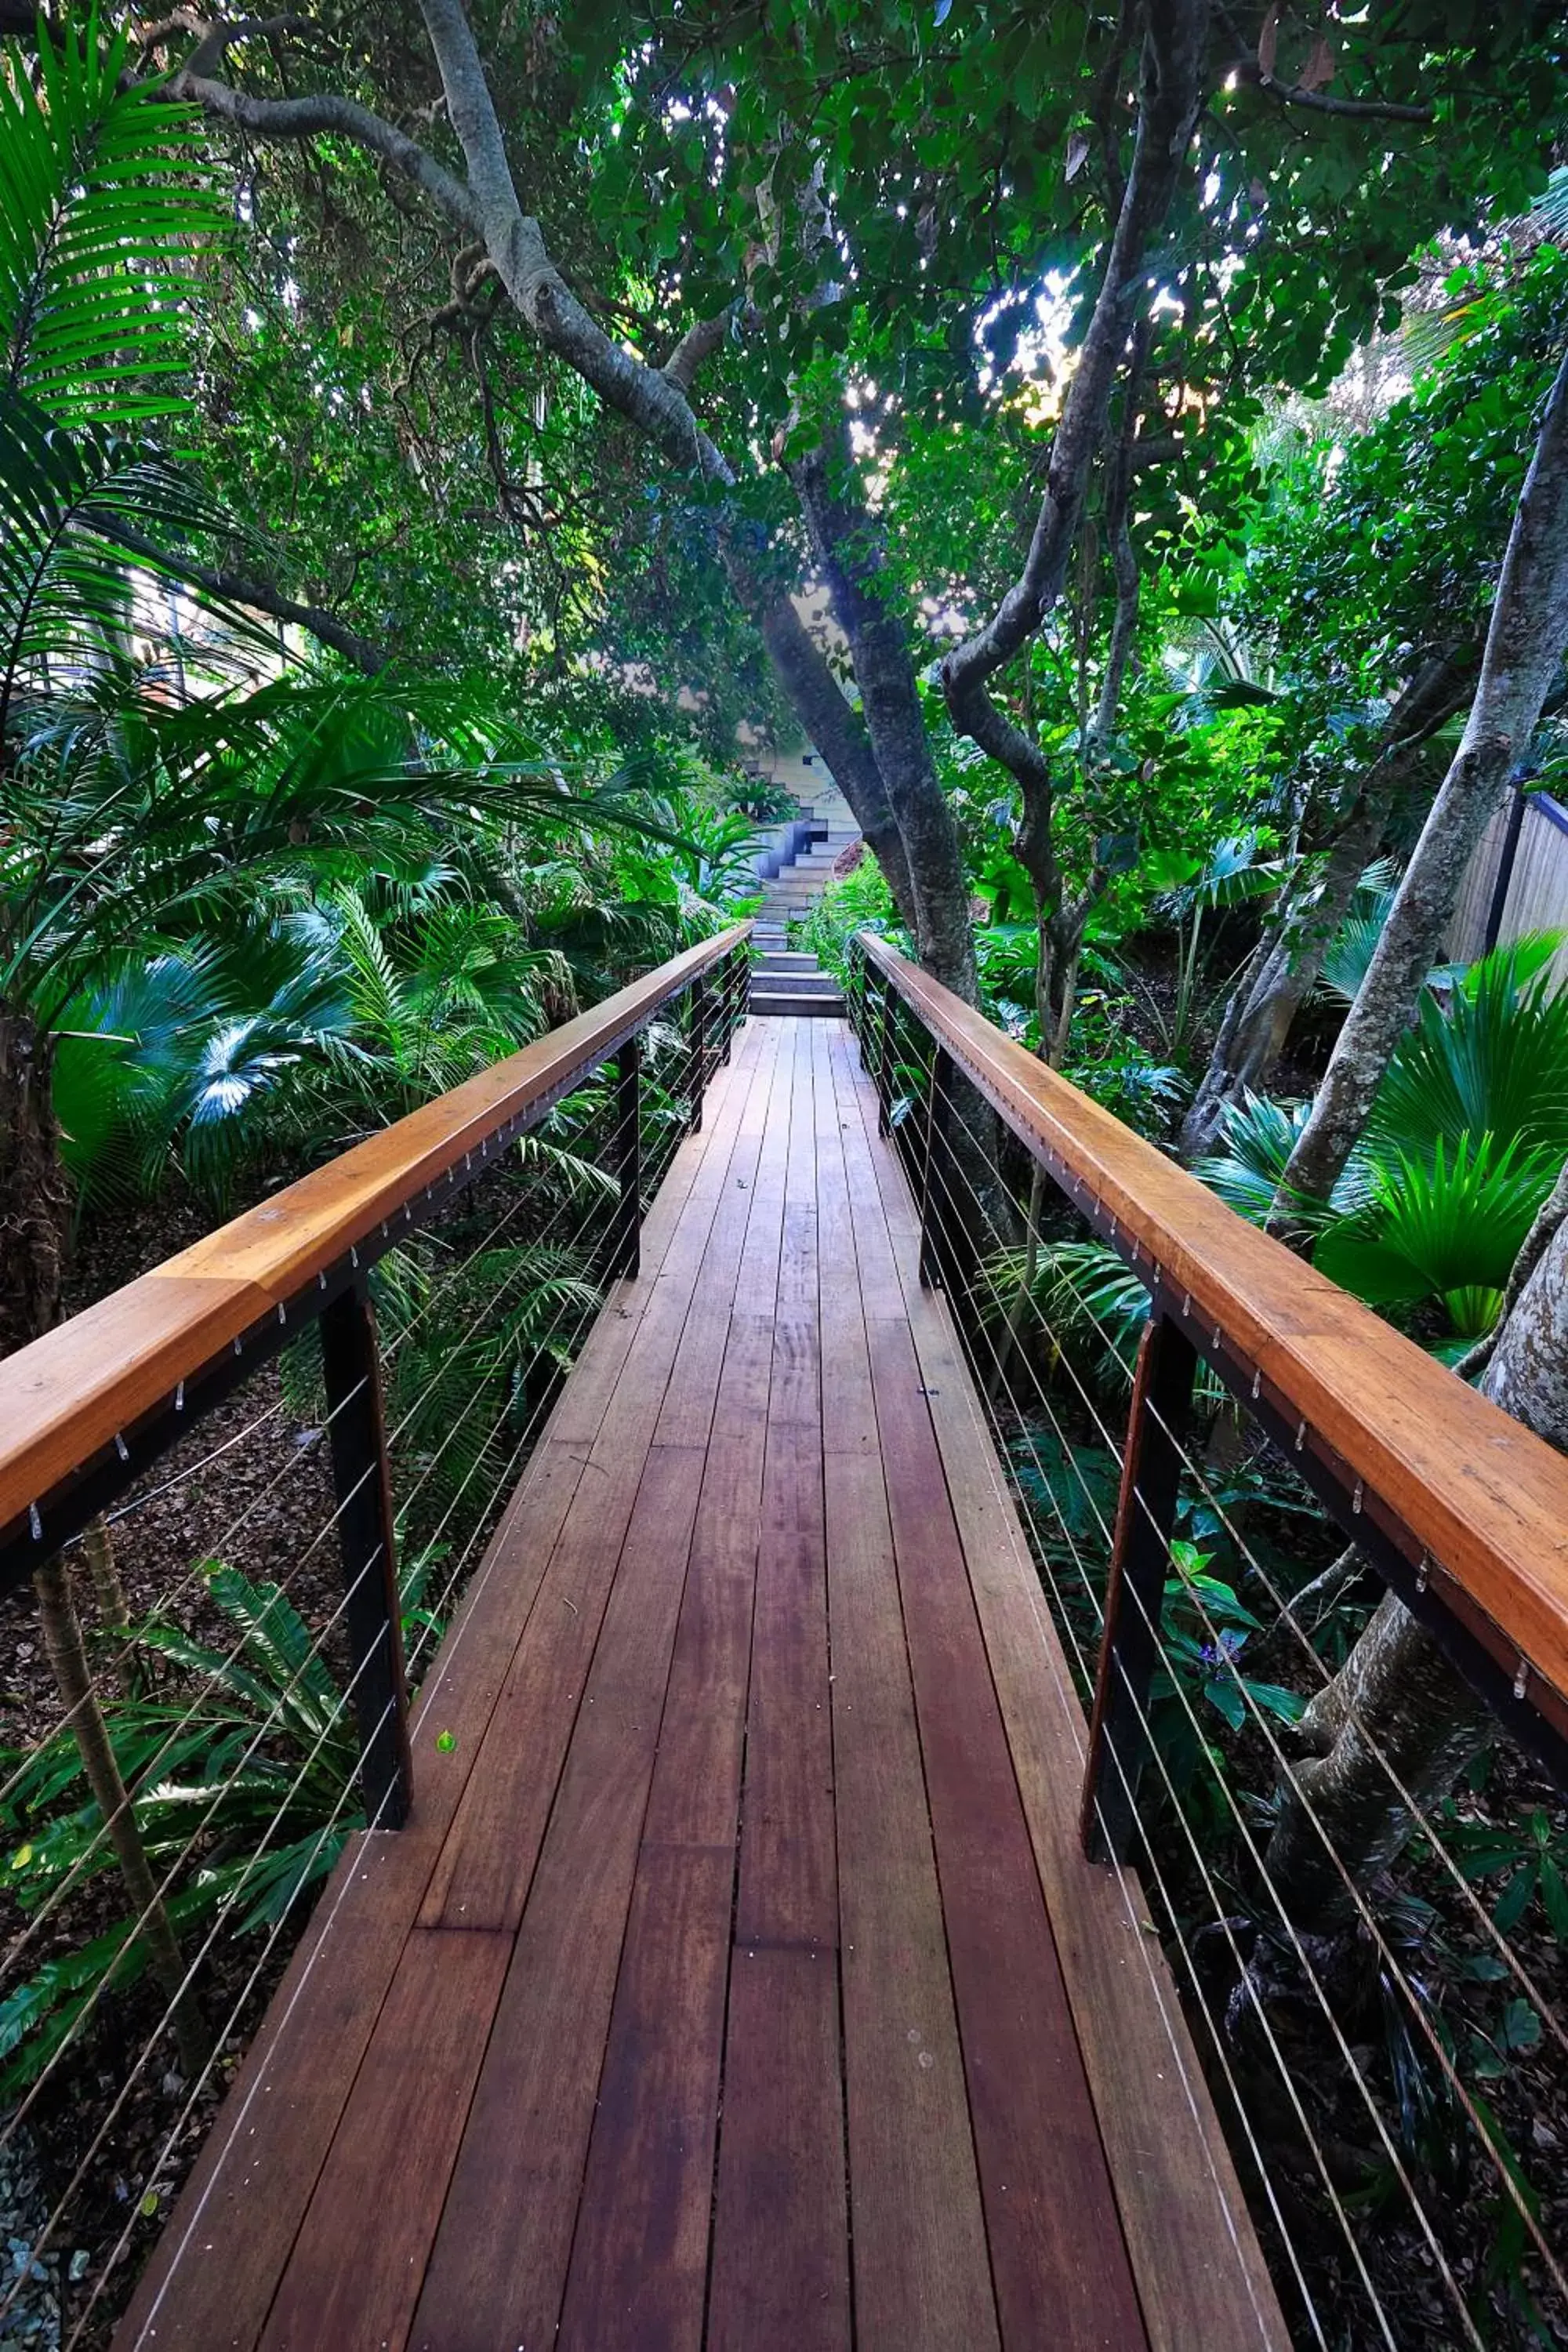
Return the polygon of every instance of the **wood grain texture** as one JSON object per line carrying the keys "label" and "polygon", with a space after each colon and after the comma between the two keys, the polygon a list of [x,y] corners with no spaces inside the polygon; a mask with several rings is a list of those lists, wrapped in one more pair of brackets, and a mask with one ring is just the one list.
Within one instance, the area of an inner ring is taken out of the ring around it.
{"label": "wood grain texture", "polygon": [[721,1845],[642,1846],[557,2343],[560,2352],[698,2352],[702,2341],[720,2069],[729,1962],[734,1855],[732,1832]]}
{"label": "wood grain texture", "polygon": [[647,1463],[572,1746],[495,2020],[413,2332],[413,2342],[447,2352],[552,2340],[560,2311],[701,1473],[701,1449],[656,1448]]}
{"label": "wood grain texture", "polygon": [[1450,1578],[1496,1631],[1493,1645],[1508,1664],[1524,1657],[1558,1696],[1568,1696],[1568,1461],[1296,1255],[1230,1211],[1204,1185],[886,945],[868,938],[868,953],[1020,1136],[1051,1154],[1085,1186],[1177,1292],[1187,1294],[1205,1335],[1218,1328],[1240,1355],[1257,1366],[1289,1413],[1304,1421],[1432,1554],[1434,1591]]}
{"label": "wood grain texture", "polygon": [[[766,1125],[749,1194],[740,1281],[716,1396],[706,1465],[574,2246],[559,2341],[582,2352],[699,2352],[702,2342],[754,1597],[794,1054],[793,1039],[778,1054]],[[766,1025],[775,1044],[789,1033]]]}
{"label": "wood grain texture", "polygon": [[403,2352],[429,2246],[435,2233],[510,1952],[510,1938],[496,1934],[416,1932],[410,1937],[283,2277],[262,2340],[264,2352]]}
{"label": "wood grain texture", "polygon": [[[1135,1874],[1089,1864],[1078,1838],[1079,1804],[1087,1759],[1086,1723],[944,1303],[918,1284],[918,1225],[910,1209],[892,1220],[908,1315],[1020,1790],[1153,2352],[1185,2352],[1198,2345],[1284,2352],[1290,2341],[1162,1949],[1146,1929],[1147,1908]],[[908,1192],[891,1149],[877,1138],[875,1093],[836,1039],[833,1056],[847,1150],[876,1190],[903,1209]]]}
{"label": "wood grain texture", "polygon": [[289,1300],[427,1187],[444,1179],[511,1122],[547,1104],[596,1066],[624,1035],[750,935],[743,923],[696,946],[520,1052],[385,1129],[169,1260],[163,1265],[0,1362],[0,1527],[21,1515],[63,1477],[197,1373],[245,1329]]}
{"label": "wood grain texture", "polygon": [[1144,2341],[1114,2197],[969,1586],[909,1326],[880,1320],[868,1328],[873,1383],[967,2079],[1004,2336],[1026,2342],[1031,2314],[1050,2307],[1055,2341],[1063,2347],[1134,2347]]}
{"label": "wood grain texture", "polygon": [[731,1979],[722,2133],[719,2157],[707,2341],[709,2352],[847,2352],[850,2343],[848,2242],[839,2084],[838,2000],[834,1958],[824,1951],[741,1945],[735,1948]]}

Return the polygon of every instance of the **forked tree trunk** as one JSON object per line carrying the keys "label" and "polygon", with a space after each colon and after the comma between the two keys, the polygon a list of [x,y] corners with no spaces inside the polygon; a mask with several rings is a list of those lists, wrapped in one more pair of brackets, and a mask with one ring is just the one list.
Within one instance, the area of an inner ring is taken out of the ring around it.
{"label": "forked tree trunk", "polygon": [[[1386,1595],[1335,1679],[1310,1704],[1297,1731],[1311,1756],[1296,1769],[1300,1792],[1287,1785],[1268,1859],[1270,1871],[1293,1917],[1300,1924],[1331,1926],[1348,1913],[1352,1901],[1328,1846],[1358,1885],[1396,1857],[1417,1826],[1411,1808],[1395,1789],[1380,1755],[1423,1812],[1438,1803],[1495,1734],[1495,1718],[1449,1664],[1430,1634],[1393,1595]],[[1562,1223],[1520,1293],[1497,1341],[1482,1386],[1493,1401],[1562,1451],[1568,1452],[1568,1223]]]}
{"label": "forked tree trunk", "polygon": [[1285,1172],[1272,1222],[1289,1230],[1293,1196],[1327,1197],[1362,1133],[1395,1046],[1415,1016],[1426,973],[1436,958],[1468,866],[1512,769],[1524,756],[1568,644],[1568,359],[1565,355],[1549,399],[1537,446],[1518,504],[1496,594],[1479,678],[1465,734],[1411,857],[1374,955],[1336,1043],[1328,1070]]}

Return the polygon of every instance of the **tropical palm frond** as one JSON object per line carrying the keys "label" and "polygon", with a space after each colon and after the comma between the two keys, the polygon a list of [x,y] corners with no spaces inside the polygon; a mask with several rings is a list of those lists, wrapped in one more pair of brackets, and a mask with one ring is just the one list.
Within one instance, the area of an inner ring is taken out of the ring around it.
{"label": "tropical palm frond", "polygon": [[[0,730],[21,726],[25,734],[81,727],[93,708],[93,686],[102,672],[131,668],[130,636],[135,611],[138,574],[178,583],[189,576],[177,543],[229,528],[224,513],[162,455],[94,423],[68,427],[24,395],[0,384]],[[237,645],[255,642],[255,626],[237,608],[221,614]]]}
{"label": "tropical palm frond", "polygon": [[0,383],[10,395],[24,395],[64,423],[124,432],[182,411],[188,404],[173,381],[188,361],[188,330],[182,314],[191,261],[226,226],[226,207],[197,147],[198,108],[173,103],[159,85],[131,75],[128,32],[106,28],[96,5],[79,16],[68,10],[37,49],[36,75],[0,72]]}

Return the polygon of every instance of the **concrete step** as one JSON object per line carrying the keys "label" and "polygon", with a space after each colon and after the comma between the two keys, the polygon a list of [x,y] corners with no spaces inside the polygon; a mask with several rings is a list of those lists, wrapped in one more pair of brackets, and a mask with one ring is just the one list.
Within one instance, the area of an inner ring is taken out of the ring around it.
{"label": "concrete step", "polygon": [[753,989],[749,999],[749,1013],[761,1017],[842,1017],[846,1009],[841,996],[796,992],[771,992],[764,993]]}
{"label": "concrete step", "polygon": [[831,973],[816,971],[775,971],[764,969],[753,975],[752,989],[762,987],[772,992],[785,991],[816,995],[825,993],[836,995],[839,993],[838,982]]}
{"label": "concrete step", "polygon": [[807,952],[779,948],[762,950],[755,969],[773,974],[796,973],[816,974],[819,970],[816,959]]}

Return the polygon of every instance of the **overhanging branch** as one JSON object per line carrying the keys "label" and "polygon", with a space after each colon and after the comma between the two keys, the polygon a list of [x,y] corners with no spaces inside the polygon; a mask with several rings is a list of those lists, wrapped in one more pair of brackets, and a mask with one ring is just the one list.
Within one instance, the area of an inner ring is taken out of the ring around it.
{"label": "overhanging branch", "polygon": [[330,611],[289,598],[269,583],[174,554],[122,520],[100,516],[95,520],[95,529],[125,551],[153,564],[161,574],[172,573],[227,604],[250,608],[286,624],[297,626],[337,652],[368,677],[385,668],[389,656]]}
{"label": "overhanging branch", "polygon": [[1102,440],[1112,387],[1131,332],[1134,304],[1149,245],[1165,218],[1179,181],[1202,99],[1207,0],[1150,0],[1138,128],[1133,158],[1095,308],[1053,441],[1042,501],[1023,570],[989,622],[943,661],[943,686],[954,724],[1025,780],[1025,772],[997,747],[1005,742],[1016,752],[1024,738],[988,705],[987,681],[1027,643],[1060,594],[1085,500],[1089,475]]}
{"label": "overhanging branch", "polygon": [[324,134],[344,138],[377,154],[431,199],[454,225],[470,237],[481,232],[480,212],[468,190],[412,138],[358,102],[338,94],[322,93],[277,100],[256,97],[210,77],[184,70],[174,75],[169,87],[174,96],[200,104],[209,114],[231,123],[258,140],[278,142],[303,142]]}

